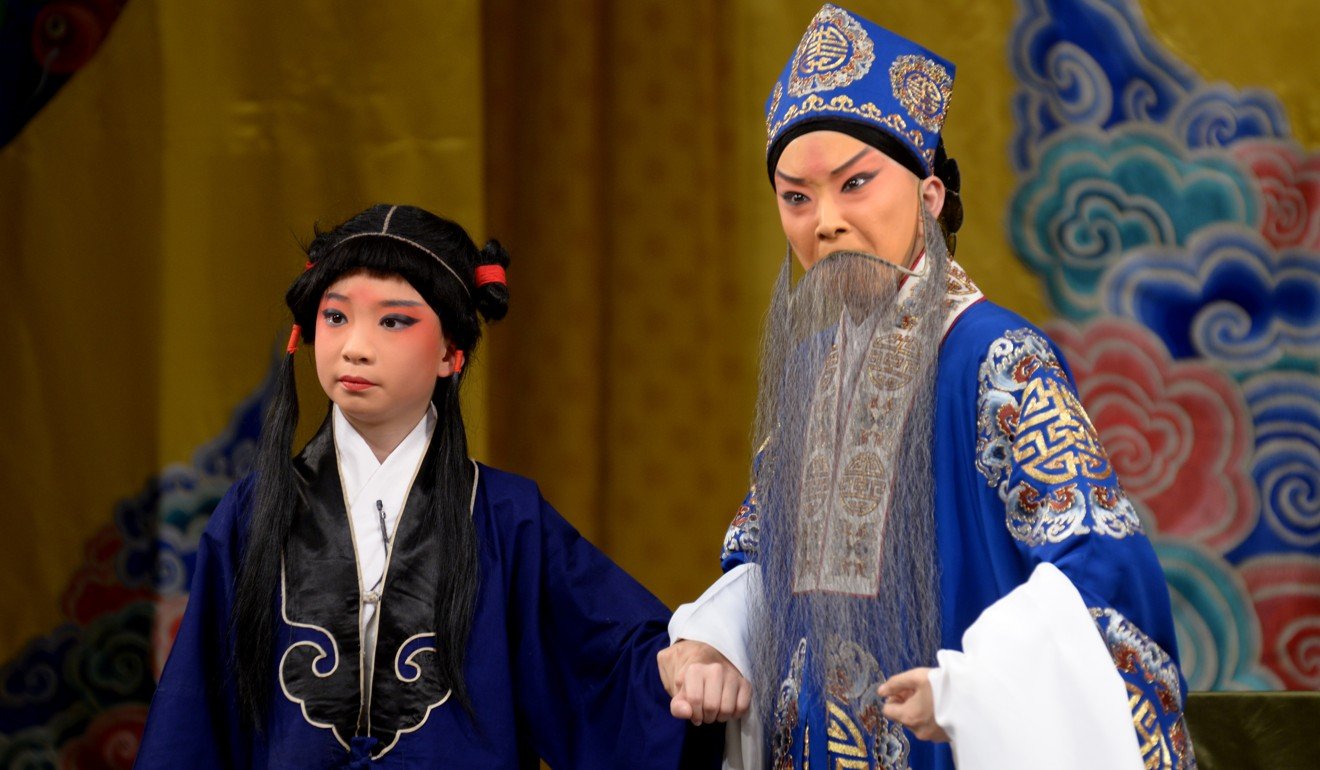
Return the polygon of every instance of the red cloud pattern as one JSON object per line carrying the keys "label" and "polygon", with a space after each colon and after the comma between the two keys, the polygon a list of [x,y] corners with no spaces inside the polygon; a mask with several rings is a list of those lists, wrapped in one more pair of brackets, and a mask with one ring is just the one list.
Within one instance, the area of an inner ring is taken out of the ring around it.
{"label": "red cloud pattern", "polygon": [[1048,326],[1048,333],[1061,349],[1072,368],[1080,396],[1127,493],[1153,515],[1158,532],[1200,542],[1222,553],[1242,541],[1253,530],[1259,515],[1250,468],[1253,439],[1250,417],[1237,385],[1217,369],[1196,361],[1173,361],[1158,339],[1143,327],[1118,319],[1103,319],[1080,330],[1061,321]]}
{"label": "red cloud pattern", "polygon": [[1262,663],[1279,676],[1289,690],[1320,690],[1320,558],[1303,554],[1263,556],[1244,562],[1238,569],[1245,582],[1260,621],[1262,636]]}
{"label": "red cloud pattern", "polygon": [[62,747],[59,756],[59,770],[130,770],[138,750],[146,723],[147,707],[141,704],[124,704],[109,709],[97,715],[83,734]]}
{"label": "red cloud pattern", "polygon": [[1320,250],[1320,154],[1308,154],[1294,142],[1275,140],[1255,140],[1237,143],[1231,147],[1232,154],[1245,167],[1250,170],[1260,189],[1262,200],[1261,234],[1275,248],[1299,248],[1307,250]]}

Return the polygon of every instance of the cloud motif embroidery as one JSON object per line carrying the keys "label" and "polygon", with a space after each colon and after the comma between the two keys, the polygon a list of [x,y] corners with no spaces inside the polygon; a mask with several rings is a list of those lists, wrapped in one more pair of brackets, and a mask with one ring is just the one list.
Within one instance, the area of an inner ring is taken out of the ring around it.
{"label": "cloud motif embroidery", "polygon": [[1127,494],[1155,519],[1158,533],[1193,539],[1224,553],[1241,542],[1257,524],[1256,486],[1251,477],[1252,423],[1237,384],[1217,369],[1199,361],[1173,361],[1157,338],[1139,325],[1113,318],[1095,322],[1081,330],[1064,323],[1051,323],[1046,328],[1071,365],[1080,396]]}
{"label": "cloud motif embroidery", "polygon": [[1277,248],[1299,248],[1320,253],[1320,153],[1306,153],[1296,142],[1277,140],[1250,140],[1236,143],[1231,149],[1233,156],[1252,173],[1262,201],[1261,233],[1267,242]]}
{"label": "cloud motif embroidery", "polygon": [[234,410],[230,423],[215,440],[199,448],[189,464],[172,464],[147,481],[140,493],[117,504],[106,525],[85,545],[86,560],[67,585],[60,604],[69,621],[32,642],[0,668],[0,766],[70,766],[71,757],[82,757],[95,742],[138,740],[141,730],[132,716],[150,702],[156,679],[172,645],[190,585],[200,534],[225,489],[247,470],[255,451],[264,401],[274,380],[270,377],[262,387]]}
{"label": "cloud motif embroidery", "polygon": [[1320,583],[1320,558],[1313,555],[1291,554],[1258,557],[1242,563],[1239,569],[1259,618],[1263,639],[1262,661],[1290,690],[1320,690],[1320,593],[1315,589]]}
{"label": "cloud motif embroidery", "polygon": [[1126,256],[1107,277],[1102,290],[1107,311],[1139,321],[1158,335],[1174,358],[1205,357],[1233,372],[1246,373],[1276,366],[1314,371],[1320,360],[1320,264],[1311,253],[1298,250],[1274,251],[1255,232],[1224,225],[1196,235],[1185,250],[1145,249]]}
{"label": "cloud motif embroidery", "polygon": [[1171,123],[1173,134],[1184,141],[1188,148],[1225,147],[1244,139],[1288,137],[1289,133],[1287,118],[1278,100],[1272,93],[1259,89],[1236,90],[1224,85],[1217,84],[1198,88],[1181,101]]}
{"label": "cloud motif embroidery", "polygon": [[1190,690],[1267,690],[1280,688],[1279,678],[1259,663],[1261,652],[1260,625],[1249,596],[1230,564],[1204,546],[1170,538],[1153,538],[1152,542],[1168,582],[1182,670]]}
{"label": "cloud motif embroidery", "polygon": [[[127,770],[132,767],[145,729],[148,707],[142,704],[124,704],[106,710],[93,718],[83,733],[67,743],[60,750],[58,764],[52,765],[61,768],[103,768],[107,770]],[[20,762],[17,767],[30,766]],[[4,767],[16,767],[6,763]],[[41,767],[38,763],[29,767]]]}
{"label": "cloud motif embroidery", "polygon": [[[1012,69],[1021,86],[1014,99],[1016,133],[1013,143],[1012,161],[1019,172],[1036,166],[1036,149],[1053,134],[1069,126],[1108,128],[1127,122],[1161,122],[1167,119],[1196,81],[1196,76],[1179,60],[1169,55],[1154,39],[1139,12],[1121,0],[1085,0],[1069,3],[1025,0],[1010,43]],[[1091,53],[1103,56],[1103,66]]]}
{"label": "cloud motif embroidery", "polygon": [[[1289,117],[1271,91],[1209,83],[1164,49],[1146,25],[1137,0],[1020,0],[1012,41],[1012,66],[1020,85],[1012,103],[1017,124],[1010,157],[1020,177],[1008,224],[1017,255],[1039,275],[1059,315],[1092,326],[1055,333],[1078,367],[1078,386],[1135,506],[1154,524],[1152,537],[1169,581],[1185,670],[1193,689],[1320,688],[1320,608],[1315,598],[1320,579],[1320,224],[1320,153],[1309,152],[1290,137]],[[1223,494],[1233,514],[1217,519],[1194,493],[1187,511],[1165,502],[1176,488]],[[1220,414],[1206,414],[1186,398],[1202,389],[1221,398]],[[1192,482],[1196,464],[1210,465],[1216,477]],[[1120,316],[1103,327],[1092,321],[1101,312]],[[1211,515],[1198,525],[1193,510]]]}
{"label": "cloud motif embroidery", "polygon": [[1320,383],[1315,376],[1296,372],[1267,372],[1244,382],[1243,390],[1255,426],[1256,448],[1252,474],[1259,491],[1263,517],[1269,529],[1253,536],[1255,550],[1284,551],[1306,549],[1320,556]]}
{"label": "cloud motif embroidery", "polygon": [[1098,287],[1104,272],[1127,252],[1147,246],[1181,246],[1194,232],[1210,224],[1227,221],[1255,225],[1258,199],[1241,169],[1232,160],[1206,154],[1192,154],[1175,146],[1157,131],[1134,126],[1106,134],[1074,128],[1058,133],[1043,154],[1038,171],[1019,187],[1011,202],[1009,220],[1013,247],[1029,267],[1044,278],[1049,295],[1058,312],[1070,320],[1084,321],[1102,310]]}

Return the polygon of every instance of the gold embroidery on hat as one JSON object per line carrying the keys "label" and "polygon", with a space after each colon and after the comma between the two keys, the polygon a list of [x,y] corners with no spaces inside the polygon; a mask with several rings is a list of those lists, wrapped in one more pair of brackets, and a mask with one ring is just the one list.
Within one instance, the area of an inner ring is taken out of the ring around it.
{"label": "gold embroidery on hat", "polygon": [[882,125],[890,129],[895,135],[906,139],[918,149],[924,145],[924,138],[922,132],[916,129],[909,129],[903,117],[897,114],[886,114],[872,102],[866,102],[857,107],[852,98],[845,95],[837,95],[827,102],[819,96],[812,94],[799,103],[791,104],[785,111],[783,116],[768,129],[767,148],[771,145],[782,129],[796,118],[815,112],[840,112],[855,115],[866,121]]}
{"label": "gold embroidery on hat", "polygon": [[796,50],[789,78],[788,92],[791,96],[797,97],[847,86],[865,75],[869,71],[874,58],[873,43],[858,21],[842,9],[827,5],[816,15]]}
{"label": "gold embroidery on hat", "polygon": [[780,105],[783,92],[783,87],[782,82],[776,82],[772,92],[771,103],[766,115],[766,122],[767,132],[769,133],[771,129],[772,120]]}
{"label": "gold embroidery on hat", "polygon": [[952,91],[952,79],[942,65],[924,56],[910,54],[897,57],[890,68],[890,78],[895,96],[916,122],[928,131],[937,132],[941,129]]}

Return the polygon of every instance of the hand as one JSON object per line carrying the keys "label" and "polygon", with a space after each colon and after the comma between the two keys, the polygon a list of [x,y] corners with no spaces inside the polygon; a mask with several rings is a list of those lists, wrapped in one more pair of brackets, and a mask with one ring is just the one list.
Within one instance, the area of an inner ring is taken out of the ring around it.
{"label": "hand", "polygon": [[935,722],[933,696],[929,678],[930,668],[915,668],[889,678],[878,689],[878,694],[887,699],[883,709],[884,716],[905,726],[919,739],[937,742],[949,742],[949,735]]}
{"label": "hand", "polygon": [[690,640],[680,640],[658,654],[657,659],[664,688],[672,696],[671,713],[676,718],[689,720],[695,725],[726,721],[744,716],[750,706],[751,685],[726,658],[714,648],[704,643]]}

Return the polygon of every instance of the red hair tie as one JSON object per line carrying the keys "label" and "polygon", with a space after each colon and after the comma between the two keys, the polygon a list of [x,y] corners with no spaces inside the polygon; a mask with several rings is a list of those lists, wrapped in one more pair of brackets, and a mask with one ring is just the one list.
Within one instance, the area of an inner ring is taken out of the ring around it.
{"label": "red hair tie", "polygon": [[289,355],[295,353],[298,347],[300,338],[301,330],[299,324],[293,324],[287,346],[286,347],[286,351]]}
{"label": "red hair tie", "polygon": [[460,374],[463,368],[465,356],[463,351],[460,349],[455,351],[453,355],[454,361],[454,369],[453,374],[456,375]]}
{"label": "red hair tie", "polygon": [[475,285],[479,288],[484,285],[492,283],[502,284],[507,284],[505,269],[501,266],[497,264],[479,266],[475,268],[474,275]]}

